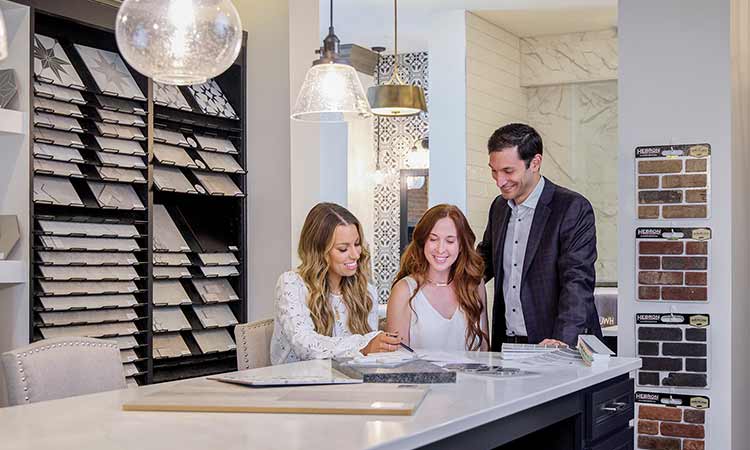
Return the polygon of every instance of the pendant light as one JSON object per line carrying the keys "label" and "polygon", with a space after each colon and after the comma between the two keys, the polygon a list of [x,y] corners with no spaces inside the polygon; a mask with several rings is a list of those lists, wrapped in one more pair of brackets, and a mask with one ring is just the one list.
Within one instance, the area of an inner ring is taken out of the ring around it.
{"label": "pendant light", "polygon": [[418,86],[414,86],[405,84],[400,77],[398,70],[398,64],[397,31],[398,26],[397,17],[397,0],[394,0],[394,67],[392,76],[388,83],[384,85],[375,86],[368,88],[368,98],[373,113],[379,116],[400,117],[416,115],[423,111],[427,111],[426,101],[423,89]]}
{"label": "pendant light", "polygon": [[320,122],[338,122],[369,117],[371,113],[363,88],[356,72],[339,53],[339,38],[334,34],[333,19],[333,0],[330,0],[330,19],[329,32],[320,51],[321,57],[313,62],[313,66],[308,71],[291,114],[291,118],[299,121]]}
{"label": "pendant light", "polygon": [[2,10],[0,10],[0,60],[5,59],[8,55],[8,48],[7,33],[6,26]]}
{"label": "pendant light", "polygon": [[127,62],[139,72],[160,83],[176,85],[188,85],[202,83],[226,71],[236,59],[241,49],[242,37],[242,27],[239,15],[231,0],[125,0],[120,7],[116,19],[115,35],[118,47]]}

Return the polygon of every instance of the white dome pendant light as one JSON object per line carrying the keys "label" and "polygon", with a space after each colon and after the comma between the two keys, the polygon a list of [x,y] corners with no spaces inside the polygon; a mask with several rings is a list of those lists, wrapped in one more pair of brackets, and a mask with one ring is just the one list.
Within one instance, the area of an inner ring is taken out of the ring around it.
{"label": "white dome pendant light", "polygon": [[139,72],[162,84],[181,85],[200,84],[222,73],[230,67],[240,52],[242,40],[242,27],[239,15],[231,0],[124,0],[116,17],[116,39],[118,47],[127,62]]}
{"label": "white dome pendant light", "polygon": [[7,33],[6,26],[2,10],[0,10],[0,60],[4,60],[8,55],[8,48]]}

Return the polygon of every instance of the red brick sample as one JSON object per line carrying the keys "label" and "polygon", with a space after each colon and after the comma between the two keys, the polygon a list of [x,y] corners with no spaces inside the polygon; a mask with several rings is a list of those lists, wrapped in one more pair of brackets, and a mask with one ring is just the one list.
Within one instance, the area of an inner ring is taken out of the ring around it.
{"label": "red brick sample", "polygon": [[652,449],[659,450],[671,449],[680,450],[706,450],[707,434],[706,418],[710,402],[706,396],[697,396],[640,391],[635,393],[635,398],[637,410],[636,421],[637,438],[636,443],[636,449],[648,450]]}

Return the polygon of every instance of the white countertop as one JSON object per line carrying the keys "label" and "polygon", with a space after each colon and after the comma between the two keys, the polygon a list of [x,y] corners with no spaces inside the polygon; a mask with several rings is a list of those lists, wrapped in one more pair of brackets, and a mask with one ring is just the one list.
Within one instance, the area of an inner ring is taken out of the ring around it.
{"label": "white countertop", "polygon": [[[305,449],[400,449],[418,447],[555,399],[637,369],[641,365],[638,358],[612,358],[607,366],[594,369],[581,366],[540,368],[538,376],[513,379],[494,379],[475,375],[459,374],[456,384],[435,384],[414,416],[334,415],[140,412],[121,411],[121,404],[141,392],[163,388],[163,384],[8,408],[0,408],[0,447],[4,450],[76,449],[80,450],[136,449],[140,450],[275,449],[284,450]],[[311,361],[257,370],[292,371],[319,366],[322,370],[329,366],[328,361]],[[500,361],[497,353],[466,353],[465,355],[479,362],[512,367],[513,361]]]}

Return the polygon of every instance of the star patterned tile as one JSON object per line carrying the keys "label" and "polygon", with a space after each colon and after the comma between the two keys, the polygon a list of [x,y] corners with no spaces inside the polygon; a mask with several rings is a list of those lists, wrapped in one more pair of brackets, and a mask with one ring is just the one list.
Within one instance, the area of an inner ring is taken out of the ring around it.
{"label": "star patterned tile", "polygon": [[76,44],[75,47],[102,92],[108,94],[126,98],[144,101],[146,100],[140,88],[136,83],[121,57],[117,53]]}
{"label": "star patterned tile", "polygon": [[191,111],[192,109],[181,91],[177,86],[158,83],[159,82],[154,82],[154,104],[176,109]]}
{"label": "star patterned tile", "polygon": [[67,55],[56,39],[35,33],[34,42],[34,73],[37,79],[44,82],[77,89],[81,90],[85,88],[83,83]]}
{"label": "star patterned tile", "polygon": [[232,119],[238,119],[238,116],[227,98],[223,93],[215,80],[210,80],[205,83],[197,85],[188,86],[188,88],[203,112],[206,114],[216,116]]}

